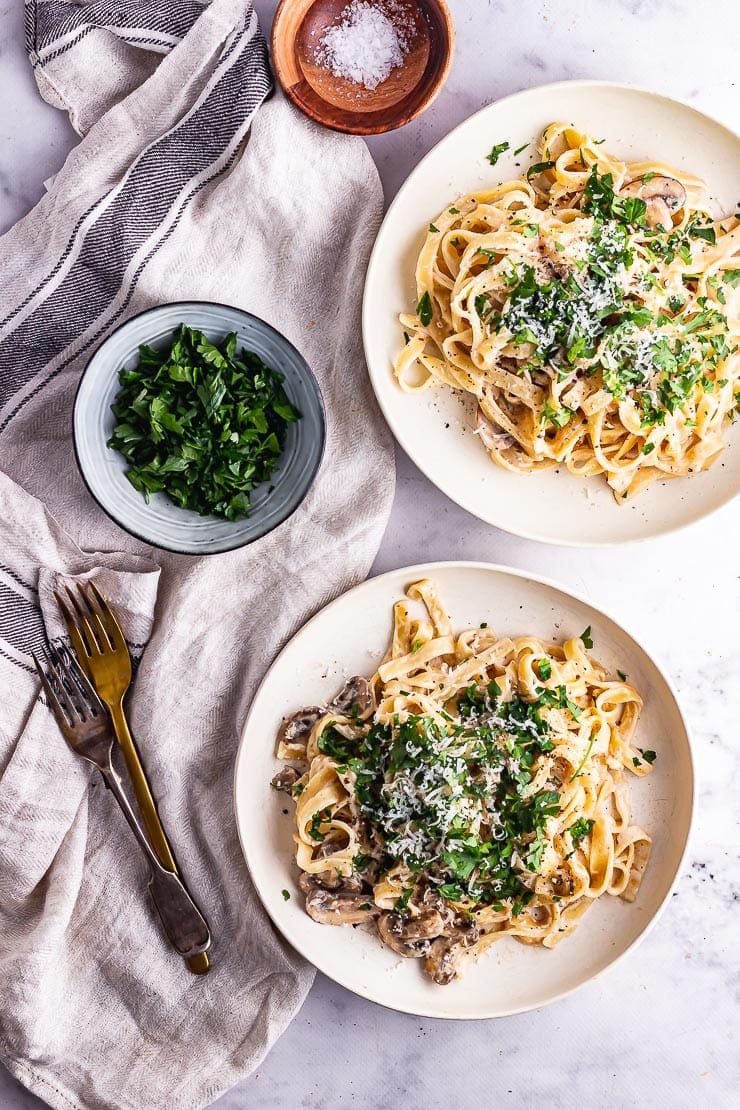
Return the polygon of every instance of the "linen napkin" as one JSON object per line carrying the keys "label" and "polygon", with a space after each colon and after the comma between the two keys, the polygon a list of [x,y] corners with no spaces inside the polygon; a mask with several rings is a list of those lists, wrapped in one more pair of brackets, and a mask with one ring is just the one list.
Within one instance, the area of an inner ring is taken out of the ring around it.
{"label": "linen napkin", "polygon": [[[42,95],[67,110],[83,138],[35,209],[0,240],[0,916],[0,1057],[15,1076],[53,1106],[135,1110],[203,1107],[255,1067],[301,1005],[313,973],[274,931],[256,898],[238,843],[232,804],[233,765],[239,733],[256,685],[279,648],[313,611],[367,574],[390,510],[394,481],[391,442],[372,397],[362,359],[359,318],[364,271],[383,205],[377,174],[363,142],[318,129],[271,91],[266,49],[250,5],[243,0],[69,3],[52,0],[26,5],[29,51]],[[328,447],[317,481],[301,509],[271,535],[239,552],[196,559],[154,551],[121,531],[93,504],[76,470],[71,439],[71,411],[76,384],[92,351],[121,320],[163,300],[212,299],[245,307],[273,323],[302,350],[320,380],[328,417]],[[163,939],[146,895],[146,864],[100,779],[67,749],[39,695],[28,652],[62,633],[49,592],[62,574],[93,577],[119,610],[138,666],[129,706],[133,730],[183,872],[207,915],[214,934],[213,971],[193,977]]]}

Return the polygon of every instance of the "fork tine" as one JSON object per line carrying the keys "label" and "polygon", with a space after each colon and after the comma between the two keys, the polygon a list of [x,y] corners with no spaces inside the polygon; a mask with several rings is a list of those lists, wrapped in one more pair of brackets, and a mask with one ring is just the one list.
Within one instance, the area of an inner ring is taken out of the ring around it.
{"label": "fork tine", "polygon": [[84,584],[78,583],[78,588],[83,595],[88,606],[96,618],[97,622],[110,645],[114,649],[125,647],[125,640],[118,621],[107,602],[93,581],[89,581]]}
{"label": "fork tine", "polygon": [[92,631],[95,644],[101,654],[113,646],[96,606],[92,603],[83,583],[76,581],[77,590],[84,603],[85,620],[88,628]]}
{"label": "fork tine", "polygon": [[54,649],[57,658],[61,660],[64,666],[65,672],[70,681],[74,682],[84,698],[86,708],[94,715],[105,715],[105,709],[95,689],[76,658],[64,648],[60,649]]}
{"label": "fork tine", "polygon": [[84,639],[72,612],[59,592],[54,591],[54,595],[61,613],[75,651],[84,669],[88,654]]}
{"label": "fork tine", "polygon": [[50,646],[47,652],[47,658],[50,664],[50,673],[56,681],[56,699],[63,707],[71,724],[86,718],[75,704],[69,691],[64,681],[65,674],[61,660],[54,647]]}
{"label": "fork tine", "polygon": [[65,590],[73,608],[75,616],[75,624],[76,624],[84,644],[85,653],[89,656],[100,654],[100,648],[94,634],[87,615],[72,591],[69,586],[65,584]]}
{"label": "fork tine", "polygon": [[71,722],[67,717],[63,708],[51,684],[48,679],[45,671],[35,653],[31,652],[34,663],[50,708],[55,717],[63,719],[68,726]]}

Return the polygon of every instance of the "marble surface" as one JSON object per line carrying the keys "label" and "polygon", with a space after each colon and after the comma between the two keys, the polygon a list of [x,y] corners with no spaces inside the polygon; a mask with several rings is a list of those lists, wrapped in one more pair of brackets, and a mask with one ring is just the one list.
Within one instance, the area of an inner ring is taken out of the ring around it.
{"label": "marble surface", "polygon": [[[661,660],[675,680],[693,729],[700,782],[698,816],[686,871],[664,917],[642,946],[615,970],[549,1009],[496,1022],[447,1023],[394,1014],[355,997],[320,975],[303,1009],[259,1070],[215,1103],[219,1110],[290,1108],[377,1110],[519,1106],[537,1110],[738,1107],[740,1066],[737,939],[740,935],[737,783],[740,771],[740,744],[735,733],[738,710],[738,545],[740,525],[737,503],[682,534],[621,550],[577,552],[526,542],[487,527],[448,501],[399,453],[397,492],[393,516],[373,569],[378,572],[425,558],[473,558],[525,568],[559,579],[615,613]],[[740,122],[740,92],[735,82],[739,41],[736,0],[709,0],[700,8],[683,0],[450,0],[459,35],[456,59],[447,88],[421,121],[371,142],[389,200],[419,157],[454,125],[490,100],[531,85],[567,78],[599,78],[630,82],[674,95],[737,127]],[[23,55],[20,4],[0,0],[0,232],[27,211],[42,194],[43,182],[58,169],[76,138],[65,117],[41,102]],[[0,1069],[0,1108],[10,1110],[42,1106]],[[263,27],[268,27],[276,3],[257,0]]]}

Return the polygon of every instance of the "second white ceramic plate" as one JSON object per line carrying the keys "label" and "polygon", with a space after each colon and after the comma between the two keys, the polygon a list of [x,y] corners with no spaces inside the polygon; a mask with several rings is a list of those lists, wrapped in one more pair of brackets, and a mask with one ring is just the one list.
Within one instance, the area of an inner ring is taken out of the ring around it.
{"label": "second white ceramic plate", "polygon": [[[415,263],[430,221],[459,195],[521,175],[536,158],[536,142],[547,124],[560,119],[605,140],[605,148],[626,160],[655,159],[700,175],[708,182],[717,215],[735,211],[740,173],[740,138],[718,123],[680,102],[630,87],[596,82],[567,82],[527,90],[490,105],[457,127],[420,162],[393,201],[378,236],[368,268],[363,307],[363,334],[369,373],[383,413],[399,443],[429,479],[454,501],[483,520],[518,535],[546,542],[584,546],[612,545],[656,536],[692,523],[728,502],[740,489],[740,422],[730,431],[727,450],[711,470],[695,478],[657,483],[628,505],[618,505],[603,479],[576,480],[563,468],[522,477],[494,465],[472,432],[471,406],[447,388],[437,388],[413,396],[400,391],[391,368],[402,339],[397,316],[416,304]],[[491,168],[485,157],[494,143],[508,140],[511,149]],[[512,152],[527,142],[530,146],[517,157]]]}
{"label": "second white ceramic plate", "polygon": [[[626,953],[645,933],[670,896],[686,848],[693,808],[693,766],[687,729],[669,682],[647,652],[615,621],[585,601],[548,582],[520,572],[480,563],[441,563],[402,569],[371,579],[331,603],[302,628],[274,662],[257,693],[244,728],[236,765],[235,806],[240,838],[254,884],[270,916],[287,940],[320,970],[355,993],[395,1009],[430,1017],[479,1018],[503,1016],[547,1004],[583,985]],[[636,741],[640,747],[658,752],[652,775],[630,781],[634,817],[654,838],[653,850],[637,900],[633,905],[605,895],[591,908],[573,936],[551,951],[503,939],[467,969],[466,977],[442,988],[425,976],[417,961],[395,956],[369,929],[320,925],[306,915],[295,860],[293,801],[270,788],[270,780],[280,765],[275,757],[275,738],[282,718],[304,706],[329,702],[351,674],[372,675],[384,655],[392,629],[392,606],[408,585],[426,575],[436,580],[456,630],[487,623],[501,634],[531,633],[548,641],[580,634],[589,624],[594,635],[594,656],[613,670],[623,669],[646,700]]]}

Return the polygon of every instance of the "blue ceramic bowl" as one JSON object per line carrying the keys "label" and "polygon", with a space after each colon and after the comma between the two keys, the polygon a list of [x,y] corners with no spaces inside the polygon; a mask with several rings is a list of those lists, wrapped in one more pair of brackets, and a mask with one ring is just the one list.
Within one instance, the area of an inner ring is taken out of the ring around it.
{"label": "blue ceramic bowl", "polygon": [[[153,546],[179,553],[198,555],[229,551],[257,540],[286,520],[304,500],[320,467],[325,441],[325,419],[321,395],[315,376],[296,348],[270,325],[242,309],[210,302],[186,301],[154,307],[126,321],[104,341],[92,357],[80,381],[74,406],[73,429],[75,452],[83,479],[98,504],[122,529]],[[152,494],[149,505],[124,476],[127,465],[122,455],[106,446],[115,422],[111,407],[120,389],[118,372],[137,365],[139,345],[145,343],[157,348],[168,346],[178,325],[183,322],[204,332],[212,341],[220,341],[230,332],[236,332],[238,349],[243,347],[259,356],[267,366],[281,374],[286,395],[302,415],[300,420],[288,426],[284,449],[271,480],[253,491],[250,516],[234,522],[181,509],[163,493]]]}

